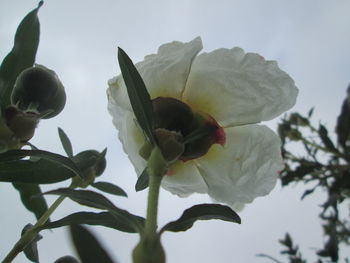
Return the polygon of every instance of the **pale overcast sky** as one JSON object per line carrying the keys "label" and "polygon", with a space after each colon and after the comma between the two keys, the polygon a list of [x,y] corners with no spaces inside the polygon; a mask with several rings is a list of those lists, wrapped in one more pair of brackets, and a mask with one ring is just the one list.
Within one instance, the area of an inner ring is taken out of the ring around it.
{"label": "pale overcast sky", "polygon": [[[122,47],[135,62],[142,60],[145,55],[156,52],[159,45],[174,40],[189,41],[198,36],[202,36],[204,51],[238,46],[249,52],[257,52],[269,60],[277,60],[281,68],[292,76],[300,90],[298,101],[293,110],[305,113],[315,105],[315,122],[321,119],[332,131],[349,81],[350,55],[350,0],[285,1],[277,0],[217,0],[179,0],[175,1],[161,0],[138,1],[106,0],[99,1],[85,0],[47,0],[39,13],[41,25],[41,39],[36,62],[55,70],[65,85],[68,98],[65,110],[56,118],[41,122],[33,141],[38,147],[63,154],[57,134],[57,127],[62,127],[71,138],[75,152],[93,148],[100,150],[108,146],[108,166],[101,180],[110,181],[121,186],[128,192],[130,198],[109,197],[119,206],[141,215],[145,214],[146,192],[135,193],[133,189],[136,181],[136,175],[120,144],[108,113],[106,96],[107,80],[120,73],[116,58],[117,45]],[[266,253],[281,259],[278,241],[288,230],[301,246],[306,257],[314,261],[314,249],[322,247],[321,230],[318,219],[319,205],[324,201],[321,193],[300,202],[303,187],[283,189],[278,185],[269,196],[257,199],[240,213],[242,224],[238,225],[217,221],[198,222],[192,229],[184,233],[167,233],[162,237],[169,263],[190,262],[213,263],[231,263],[272,262],[265,259],[256,257],[256,253]],[[0,186],[1,230],[0,259],[8,252],[17,239],[23,226],[29,222],[34,223],[34,217],[21,206],[17,192],[3,182]],[[15,30],[24,15],[35,7],[39,1],[29,0],[0,0],[0,57],[4,57],[11,49]],[[108,248],[111,254],[121,263],[131,263],[130,254],[138,239],[136,235],[127,234],[95,226],[93,230]],[[39,244],[41,262],[52,262],[60,256],[74,253],[65,229],[43,232],[44,237]],[[159,224],[162,225],[180,216],[183,210],[193,205],[210,201],[206,195],[195,195],[183,200],[162,190],[160,203]],[[84,210],[67,199],[51,218],[58,219],[73,212]],[[21,254],[14,262],[22,263],[28,262]],[[275,130],[277,121],[267,123]],[[59,186],[48,185],[44,189],[52,189]],[[54,198],[48,197],[50,203]]]}

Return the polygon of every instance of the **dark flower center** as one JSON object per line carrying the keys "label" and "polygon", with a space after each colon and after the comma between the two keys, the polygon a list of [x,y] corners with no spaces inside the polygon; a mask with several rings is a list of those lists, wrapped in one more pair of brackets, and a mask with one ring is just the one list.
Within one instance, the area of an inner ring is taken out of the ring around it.
{"label": "dark flower center", "polygon": [[[178,137],[179,143],[184,143],[184,150],[179,159],[185,161],[201,157],[201,156],[205,155],[213,144],[219,144],[224,145],[225,141],[225,133],[223,128],[219,126],[215,119],[209,115],[204,113],[195,112],[186,104],[176,99],[168,97],[158,97],[152,100],[154,115],[154,129],[156,130],[163,129],[180,134]],[[163,145],[162,140],[158,135],[157,139],[159,145]]]}

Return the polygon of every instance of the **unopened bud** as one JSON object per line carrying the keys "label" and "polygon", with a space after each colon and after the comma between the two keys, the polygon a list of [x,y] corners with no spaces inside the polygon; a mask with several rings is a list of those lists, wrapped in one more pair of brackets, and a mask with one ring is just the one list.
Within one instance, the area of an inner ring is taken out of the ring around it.
{"label": "unopened bud", "polygon": [[39,121],[39,116],[37,113],[33,112],[25,112],[20,110],[13,106],[9,106],[5,111],[5,117],[6,123],[9,128],[13,133],[15,137],[16,138],[22,142],[26,142],[30,140],[33,136],[36,128]]}
{"label": "unopened bud", "polygon": [[43,119],[52,118],[61,112],[65,105],[66,100],[66,96],[64,88],[61,82],[55,72],[43,66],[36,66],[25,69],[18,77],[11,95],[11,103],[18,106],[21,110],[26,111],[35,109],[41,114]]}

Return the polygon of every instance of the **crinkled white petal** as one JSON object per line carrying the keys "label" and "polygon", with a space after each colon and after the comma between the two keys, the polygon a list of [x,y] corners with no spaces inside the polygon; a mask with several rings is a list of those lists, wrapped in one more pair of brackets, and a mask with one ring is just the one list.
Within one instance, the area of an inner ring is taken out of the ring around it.
{"label": "crinkled white petal", "polygon": [[202,53],[194,60],[183,96],[183,100],[197,110],[205,112],[209,114],[217,120],[220,125],[227,127],[244,124],[257,123],[261,121],[271,120],[285,111],[291,108],[295,103],[298,91],[293,81],[288,74],[279,69],[275,61],[267,61],[258,54],[246,53],[240,48],[236,48],[230,49],[219,49],[209,53]]}
{"label": "crinkled white petal", "polygon": [[118,128],[119,132],[119,138],[122,142],[124,151],[126,152],[134,167],[138,176],[142,173],[146,166],[146,161],[139,155],[139,151],[144,142],[144,136],[141,130],[137,124],[135,119],[134,114],[128,111],[124,111],[124,115],[120,123],[120,127]]}
{"label": "crinkled white petal", "polygon": [[279,171],[283,169],[283,162],[280,151],[280,139],[274,132],[265,126],[255,125],[248,125],[225,129],[227,142],[225,146],[213,145],[207,155],[195,160],[196,164],[208,187],[208,193],[213,199],[227,204],[233,207],[241,206],[251,202],[257,197],[267,195],[275,186]]}
{"label": "crinkled white petal", "polygon": [[[145,57],[144,61],[135,64],[150,94],[151,98],[155,98],[160,96],[177,98],[180,99],[184,89],[193,60],[198,53],[202,48],[202,42],[199,36],[193,40],[187,43],[178,42],[176,41],[160,46],[157,54],[149,55]],[[121,107],[131,111],[131,107],[124,81],[121,75],[119,75],[108,82],[109,87],[108,94],[108,98],[113,98],[116,103]]]}
{"label": "crinkled white petal", "polygon": [[[125,110],[122,105],[118,104],[111,93],[114,90],[110,88],[106,90],[108,91],[107,92],[108,104],[107,108],[109,112],[112,117],[112,120],[114,125],[117,129],[119,132],[122,128],[123,122],[126,112],[130,112],[131,113],[129,110]],[[120,133],[119,136],[120,138]]]}
{"label": "crinkled white petal", "polygon": [[208,193],[208,188],[206,184],[198,170],[193,161],[189,161],[185,162],[182,161],[178,161],[170,167],[168,173],[169,175],[165,176],[162,181],[162,187],[167,190],[174,194],[178,195],[181,197],[185,197],[193,193]]}

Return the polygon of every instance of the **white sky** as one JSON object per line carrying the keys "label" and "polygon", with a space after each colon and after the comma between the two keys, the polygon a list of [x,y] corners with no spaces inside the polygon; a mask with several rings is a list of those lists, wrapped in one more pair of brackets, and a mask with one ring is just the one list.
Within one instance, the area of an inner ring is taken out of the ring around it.
{"label": "white sky", "polygon": [[[235,0],[226,1],[194,0],[119,1],[63,0],[57,1],[47,0],[39,13],[41,24],[41,40],[37,57],[37,62],[55,70],[65,85],[68,97],[66,108],[57,118],[41,122],[33,142],[38,147],[63,154],[57,134],[57,126],[62,127],[71,138],[75,152],[93,148],[100,150],[108,146],[108,167],[101,180],[113,182],[127,191],[130,198],[109,197],[119,206],[141,215],[145,213],[146,193],[135,193],[133,189],[136,179],[135,173],[120,144],[106,108],[107,102],[105,93],[107,80],[120,72],[116,59],[116,46],[122,47],[135,62],[142,60],[143,56],[155,52],[160,44],[174,40],[187,41],[201,35],[205,52],[218,48],[238,46],[249,52],[258,52],[269,60],[277,60],[281,68],[292,76],[301,92],[294,110],[304,114],[315,105],[315,121],[322,120],[332,131],[350,78],[349,74],[350,62],[350,0],[327,1]],[[163,240],[169,263],[188,262],[218,262],[222,263],[271,262],[266,259],[256,258],[256,253],[265,253],[281,258],[279,252],[281,248],[277,242],[288,230],[301,246],[306,257],[314,261],[314,249],[321,247],[320,228],[318,218],[319,209],[317,205],[323,203],[322,195],[318,194],[299,202],[303,187],[282,189],[278,186],[268,197],[259,198],[240,213],[243,223],[238,225],[217,221],[197,222],[192,229],[184,233],[165,233]],[[6,184],[1,184],[0,257],[2,259],[18,238],[21,228],[29,222],[34,223],[34,217],[21,206],[17,192]],[[37,5],[38,1],[0,0],[0,57],[4,57],[11,49],[14,33],[22,17]],[[137,243],[137,236],[97,227],[93,229],[119,262],[128,263],[133,246]],[[73,252],[64,229],[43,232],[44,239],[39,243],[41,262],[52,262],[59,257]],[[196,195],[183,200],[162,190],[161,195],[159,225],[164,224],[179,217],[183,210],[195,204],[210,201],[206,195]],[[73,212],[85,209],[67,200],[51,218],[58,219]],[[19,263],[28,261],[20,255],[14,262]],[[274,129],[277,125],[274,121],[268,124]],[[51,185],[44,189],[52,189],[58,187]]]}

